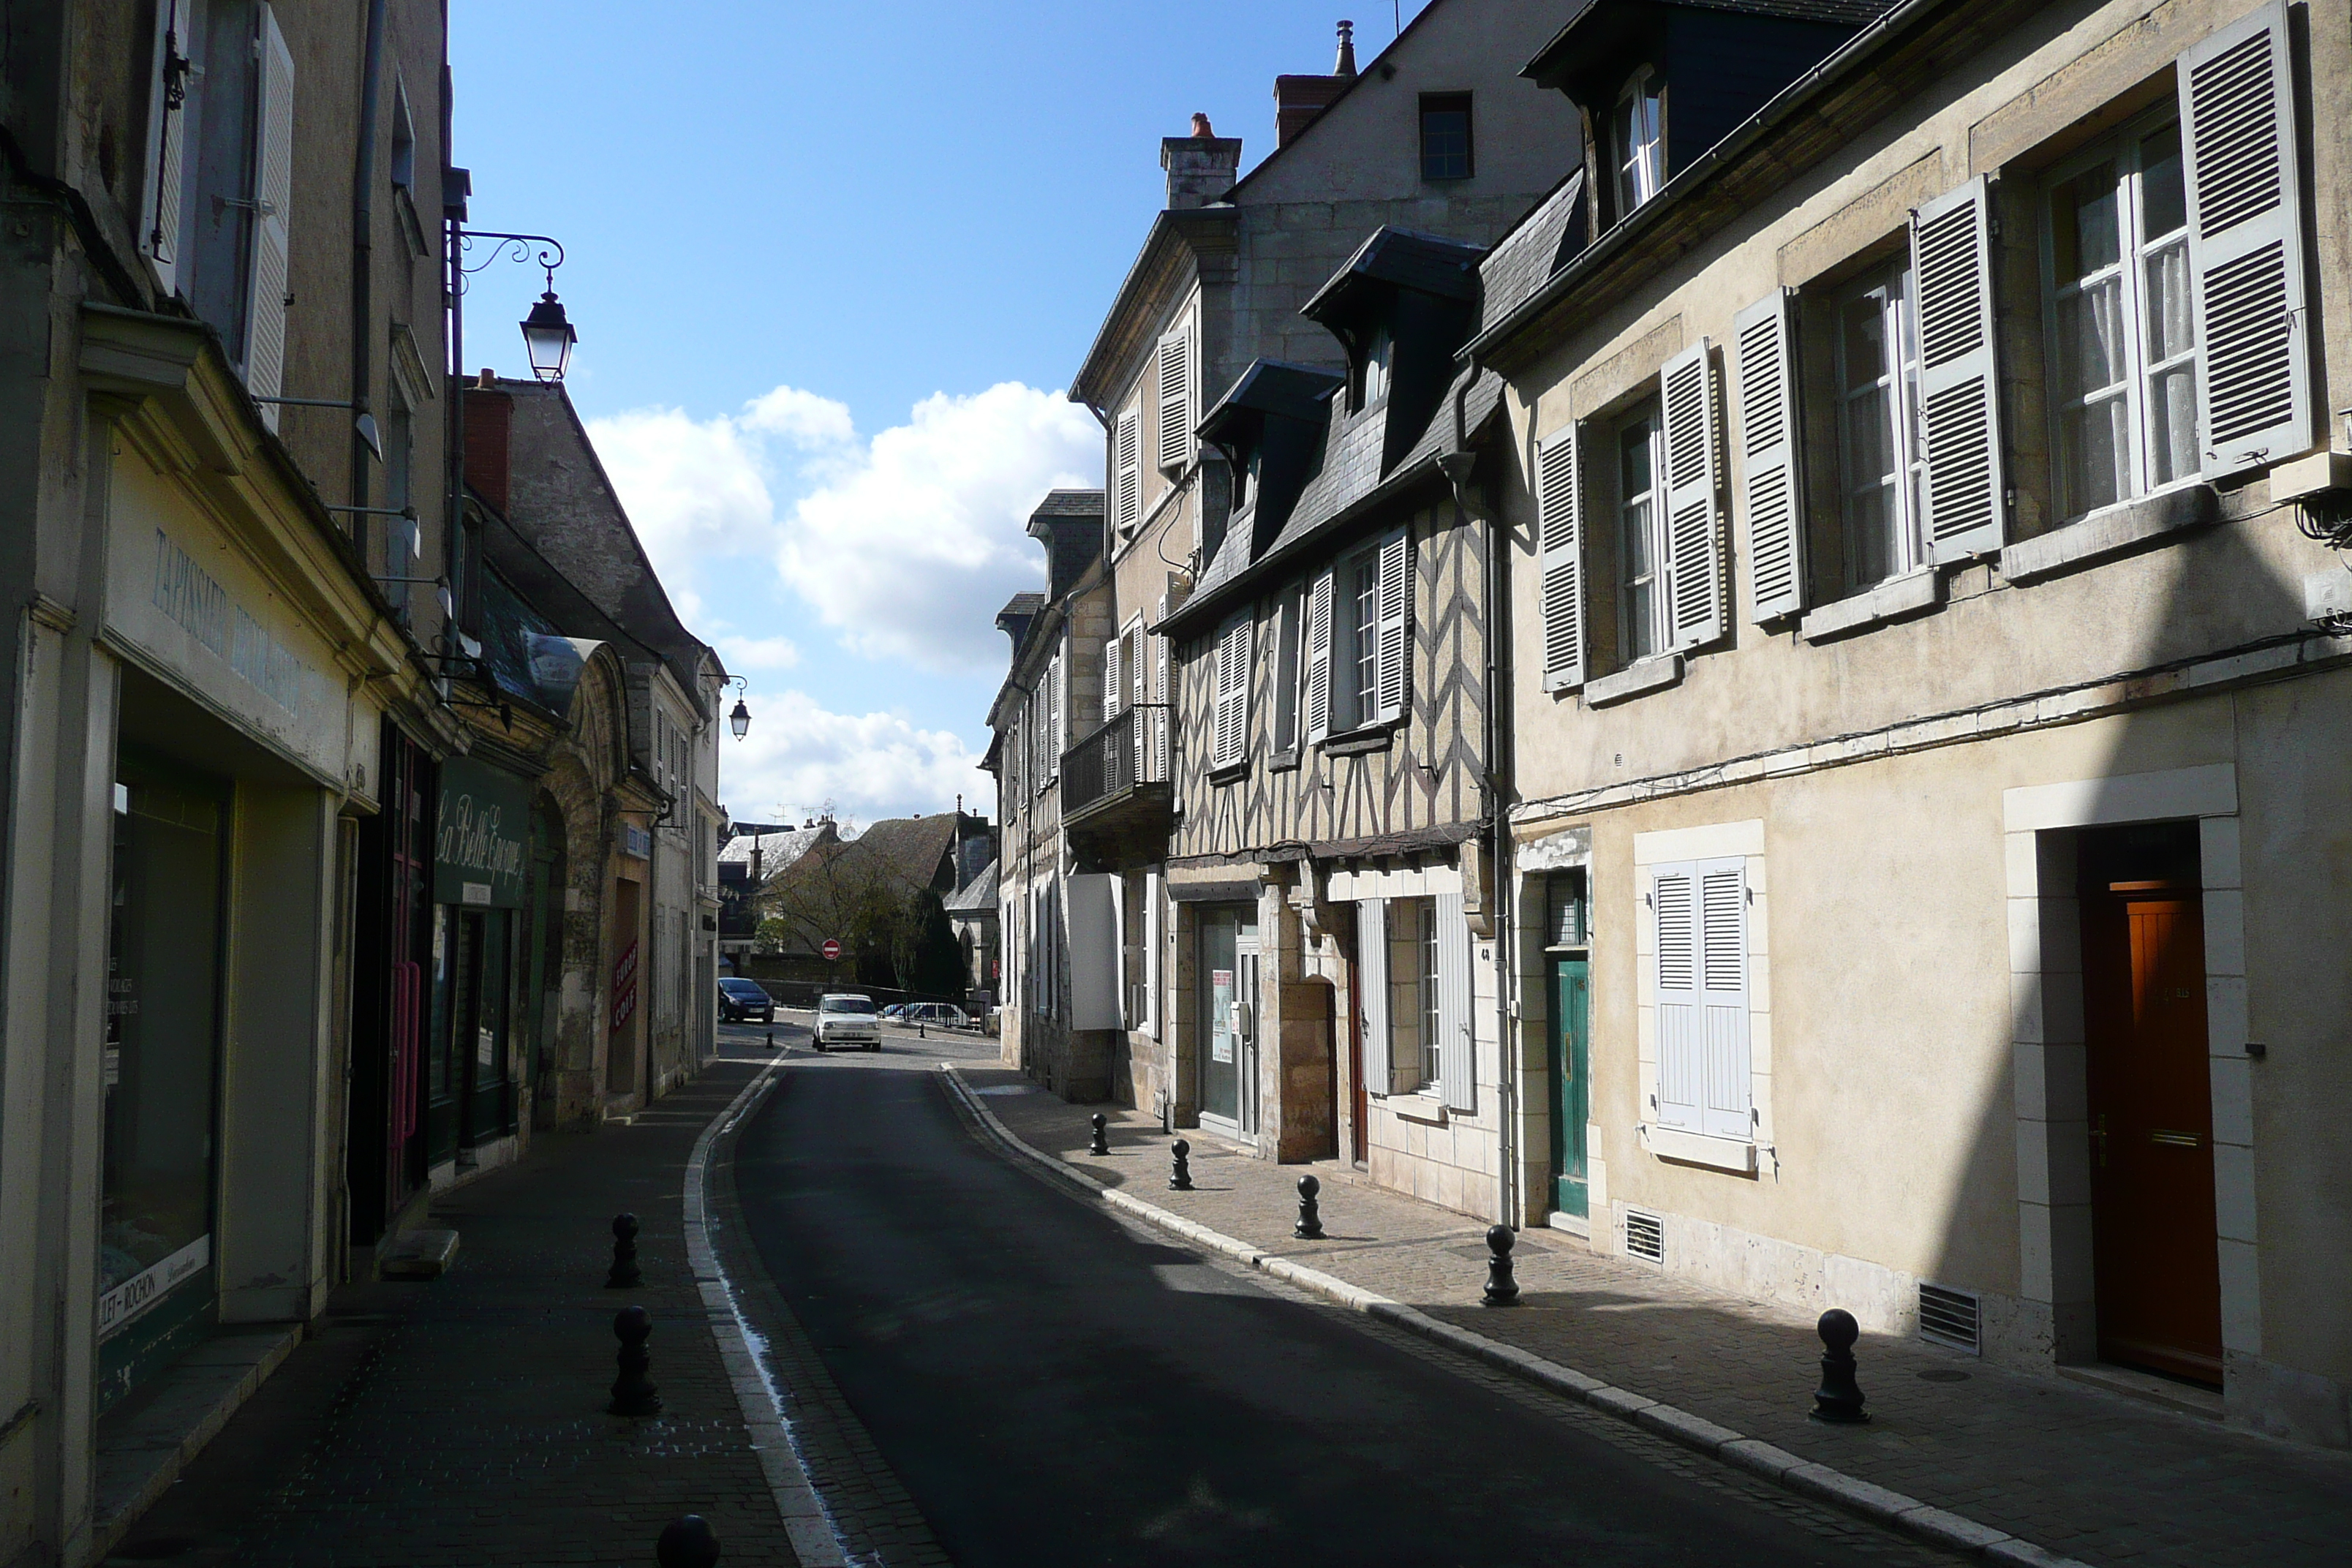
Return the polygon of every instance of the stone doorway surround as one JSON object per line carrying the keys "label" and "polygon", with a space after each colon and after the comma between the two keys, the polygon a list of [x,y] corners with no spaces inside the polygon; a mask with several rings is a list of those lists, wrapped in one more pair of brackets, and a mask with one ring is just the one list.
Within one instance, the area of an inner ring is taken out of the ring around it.
{"label": "stone doorway surround", "polygon": [[2007,789],[2003,800],[2012,1000],[2021,1298],[2015,1341],[2004,1349],[2020,1360],[2063,1363],[2096,1361],[2084,999],[2074,831],[2173,819],[2198,823],[2205,933],[2208,1048],[2212,1109],[2225,1395],[2231,1417],[2263,1425],[2245,1405],[2263,1400],[2243,1379],[2261,1363],[2262,1327],[2253,1161],[2242,883],[2235,765],[2227,763]]}

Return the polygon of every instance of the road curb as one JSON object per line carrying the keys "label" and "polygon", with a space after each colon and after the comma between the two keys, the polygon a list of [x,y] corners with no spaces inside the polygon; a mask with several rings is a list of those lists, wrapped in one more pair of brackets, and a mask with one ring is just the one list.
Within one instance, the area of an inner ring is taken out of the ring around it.
{"label": "road curb", "polygon": [[2022,1568],[2089,1568],[2085,1564],[1970,1519],[1801,1458],[1680,1409],[1615,1386],[1528,1352],[1493,1340],[1288,1258],[1271,1254],[1114,1188],[1102,1186],[1077,1167],[1027,1145],[977,1098],[954,1064],[942,1062],[940,1073],[954,1096],[992,1140],[1097,1203],[1512,1374],[1627,1421],[1672,1442],[1715,1458],[1790,1491],[1821,1501],[1943,1548]]}
{"label": "road curb", "polygon": [[689,1155],[683,1181],[684,1232],[687,1258],[705,1307],[709,1324],[792,1549],[803,1568],[847,1568],[849,1558],[838,1529],[811,1480],[804,1458],[760,1348],[763,1342],[749,1326],[709,1235],[710,1211],[707,1190],[712,1151],[721,1138],[729,1138],[775,1082],[784,1059],[780,1056],[767,1061],[720,1114],[704,1127]]}

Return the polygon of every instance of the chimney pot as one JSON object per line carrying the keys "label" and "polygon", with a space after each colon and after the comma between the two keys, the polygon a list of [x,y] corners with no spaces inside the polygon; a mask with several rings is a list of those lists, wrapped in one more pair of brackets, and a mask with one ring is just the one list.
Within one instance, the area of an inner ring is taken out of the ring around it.
{"label": "chimney pot", "polygon": [[478,372],[477,386],[483,390],[491,390],[495,388],[497,378],[494,369],[490,367],[483,367]]}
{"label": "chimney pot", "polygon": [[1191,117],[1191,134],[1197,138],[1213,138],[1214,134],[1209,117],[1205,112],[1194,111]]}
{"label": "chimney pot", "polygon": [[1342,78],[1353,78],[1357,73],[1357,69],[1352,36],[1353,21],[1344,19],[1338,22],[1338,50],[1334,74]]}

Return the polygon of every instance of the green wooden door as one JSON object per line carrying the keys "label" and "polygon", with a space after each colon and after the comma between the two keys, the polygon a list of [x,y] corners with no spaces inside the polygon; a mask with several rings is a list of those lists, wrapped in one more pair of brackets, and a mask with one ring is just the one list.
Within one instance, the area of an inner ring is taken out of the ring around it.
{"label": "green wooden door", "polygon": [[1589,1118],[1589,962],[1580,957],[1554,959],[1550,988],[1549,1057],[1554,1096],[1551,1119],[1555,1205],[1559,1212],[1580,1217],[1588,1215],[1586,1133]]}

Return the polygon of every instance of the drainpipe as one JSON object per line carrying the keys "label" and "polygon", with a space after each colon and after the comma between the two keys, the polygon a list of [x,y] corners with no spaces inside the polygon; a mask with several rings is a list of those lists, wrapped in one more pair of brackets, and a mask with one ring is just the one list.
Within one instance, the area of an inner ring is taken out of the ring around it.
{"label": "drainpipe", "polygon": [[[372,310],[373,221],[378,113],[387,0],[369,0],[358,133],[354,155],[351,344],[352,401],[356,423],[350,444],[351,494],[353,506],[370,505],[371,477],[368,466],[373,455],[356,427],[357,416],[371,410],[373,320]],[[362,563],[366,562],[366,513],[353,514]]]}

